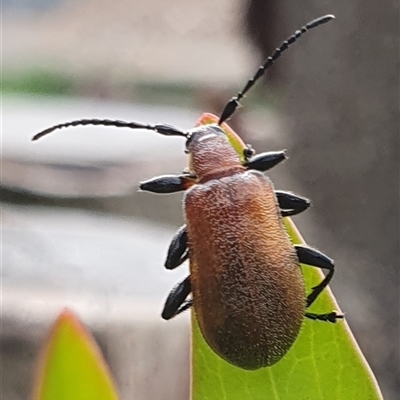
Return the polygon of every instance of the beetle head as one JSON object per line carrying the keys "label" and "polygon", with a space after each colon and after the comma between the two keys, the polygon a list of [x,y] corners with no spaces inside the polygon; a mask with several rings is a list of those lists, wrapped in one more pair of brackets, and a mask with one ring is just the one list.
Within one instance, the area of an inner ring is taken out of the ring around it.
{"label": "beetle head", "polygon": [[200,179],[206,175],[219,170],[238,166],[241,167],[240,159],[238,154],[230,144],[224,131],[216,124],[199,126],[188,131],[187,136],[186,149],[190,156],[189,163],[189,169]]}

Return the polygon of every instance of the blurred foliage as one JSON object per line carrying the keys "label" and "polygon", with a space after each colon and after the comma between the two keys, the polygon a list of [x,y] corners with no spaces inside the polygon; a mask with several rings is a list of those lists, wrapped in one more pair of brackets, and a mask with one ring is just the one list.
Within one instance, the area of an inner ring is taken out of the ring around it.
{"label": "blurred foliage", "polygon": [[36,400],[118,400],[108,368],[98,347],[91,335],[70,310],[62,310],[52,327],[39,356],[36,367],[34,387],[31,399]]}
{"label": "blurred foliage", "polygon": [[[219,108],[214,111],[219,112],[231,96],[238,92],[239,86],[228,89],[209,87],[206,82],[200,87],[190,82],[172,81],[154,81],[117,79],[110,81],[94,74],[90,76],[78,75],[67,75],[54,69],[48,70],[37,68],[31,69],[14,71],[10,70],[3,71],[1,87],[1,92],[6,93],[70,96],[97,97],[120,100],[133,101],[144,104],[156,104],[171,105],[188,108],[204,108],[211,112],[217,102]],[[280,92],[272,88],[265,94],[263,89],[255,87],[254,92],[247,102],[250,110],[264,110],[268,108],[277,109],[277,105],[281,100]]]}
{"label": "blurred foliage", "polygon": [[5,92],[34,94],[47,95],[67,95],[72,93],[74,87],[74,83],[72,79],[64,74],[53,71],[48,71],[40,69],[32,69],[32,70],[9,72],[3,72],[2,83],[2,91]]}

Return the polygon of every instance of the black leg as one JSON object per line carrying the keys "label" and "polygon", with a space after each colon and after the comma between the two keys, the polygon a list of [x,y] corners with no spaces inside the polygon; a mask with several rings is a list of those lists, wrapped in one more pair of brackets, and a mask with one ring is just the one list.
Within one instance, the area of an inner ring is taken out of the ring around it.
{"label": "black leg", "polygon": [[165,175],[153,178],[146,181],[140,183],[140,189],[144,191],[154,192],[152,193],[166,194],[173,193],[186,190],[195,183],[195,179],[193,176],[184,174],[186,175]]}
{"label": "black leg", "polygon": [[268,170],[286,159],[285,151],[273,151],[271,152],[267,152],[256,155],[244,163],[244,166],[250,169],[257,170],[263,172]]}
{"label": "black leg", "polygon": [[334,272],[334,261],[322,253],[316,250],[311,248],[298,245],[295,246],[300,263],[305,264],[312,266],[329,270],[328,274],[325,277],[320,284],[312,288],[312,292],[307,296],[307,308],[311,305],[322,291],[329,283],[333,276]]}
{"label": "black leg", "polygon": [[186,225],[182,225],[176,233],[173,238],[171,242],[168,250],[167,257],[165,263],[165,268],[169,269],[173,269],[177,267],[183,263],[188,257],[187,240],[187,236]]}
{"label": "black leg", "polygon": [[192,306],[192,300],[186,300],[187,297],[191,292],[190,276],[187,277],[173,288],[168,296],[163,309],[162,314],[162,319],[168,320],[179,314]]}
{"label": "black leg", "polygon": [[281,212],[282,217],[292,216],[300,213],[306,210],[310,205],[310,201],[306,198],[295,195],[289,192],[281,191],[275,191]]}
{"label": "black leg", "polygon": [[338,314],[334,311],[333,312],[325,314],[319,314],[309,313],[305,313],[305,317],[306,317],[313,320],[318,320],[326,322],[330,322],[335,323],[337,319],[343,319],[344,317],[344,315]]}

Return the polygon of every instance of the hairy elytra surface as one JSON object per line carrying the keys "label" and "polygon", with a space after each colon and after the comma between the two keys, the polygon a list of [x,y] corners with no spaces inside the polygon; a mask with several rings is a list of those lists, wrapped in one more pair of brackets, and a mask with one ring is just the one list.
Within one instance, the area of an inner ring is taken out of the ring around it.
{"label": "hairy elytra surface", "polygon": [[212,349],[228,362],[245,369],[256,369],[274,364],[287,352],[298,335],[305,313],[305,289],[297,256],[283,226],[272,184],[268,178],[258,171],[245,171],[240,162],[238,155],[228,143],[224,135],[214,134],[218,128],[205,127],[194,132],[188,144],[188,149],[193,156],[192,165],[200,184],[193,185],[186,193],[184,199],[184,209],[187,225],[191,280],[194,310],[203,336]]}

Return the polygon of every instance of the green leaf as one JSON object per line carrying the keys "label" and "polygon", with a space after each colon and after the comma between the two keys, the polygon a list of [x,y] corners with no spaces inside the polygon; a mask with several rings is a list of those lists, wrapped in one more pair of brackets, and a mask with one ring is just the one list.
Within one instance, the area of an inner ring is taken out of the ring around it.
{"label": "green leaf", "polygon": [[[345,320],[339,320],[336,324],[305,319],[299,336],[290,350],[279,362],[272,366],[254,371],[247,371],[228,364],[213,352],[205,342],[192,311],[192,400],[352,400],[377,400],[382,398],[376,379],[359,348]],[[340,311],[329,287],[318,298],[309,310],[310,312],[325,313],[335,310]],[[323,279],[323,274],[319,269],[301,265],[306,286],[309,290]],[[305,244],[293,223],[288,217],[283,220],[293,244]],[[205,113],[199,121],[200,124],[217,123],[217,117]],[[239,142],[231,132],[230,136],[235,142],[234,148],[241,154]]]}
{"label": "green leaf", "polygon": [[34,400],[118,400],[108,368],[98,347],[91,335],[72,312],[66,309],[59,315],[52,327],[39,356],[35,373],[36,373],[32,398]]}

